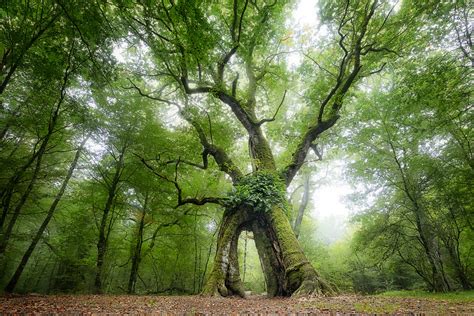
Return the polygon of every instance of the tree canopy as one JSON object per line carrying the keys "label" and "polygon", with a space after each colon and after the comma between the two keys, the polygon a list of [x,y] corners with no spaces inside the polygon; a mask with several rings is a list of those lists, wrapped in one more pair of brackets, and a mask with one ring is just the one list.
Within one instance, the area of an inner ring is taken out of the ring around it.
{"label": "tree canopy", "polygon": [[[472,85],[472,9],[467,1],[320,0],[317,4],[315,29],[297,29],[291,17],[299,1],[258,0],[186,1],[172,0],[155,2],[138,0],[84,1],[45,0],[41,1],[5,0],[0,6],[0,192],[2,205],[0,223],[0,281],[5,292],[183,293],[245,296],[245,291],[257,288],[271,296],[329,294],[341,291],[374,292],[392,289],[421,288],[441,292],[472,289],[474,180]],[[309,214],[309,208],[319,203],[310,197],[315,187],[325,185],[316,175],[326,161],[343,161],[345,180],[355,188],[349,204],[355,211],[346,238],[330,245],[321,240],[322,224]]]}

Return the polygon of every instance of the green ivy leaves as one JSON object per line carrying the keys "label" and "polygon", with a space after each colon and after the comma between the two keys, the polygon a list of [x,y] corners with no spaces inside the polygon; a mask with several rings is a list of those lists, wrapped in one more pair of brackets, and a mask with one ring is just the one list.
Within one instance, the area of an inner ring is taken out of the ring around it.
{"label": "green ivy leaves", "polygon": [[283,181],[277,176],[271,173],[265,172],[258,172],[242,179],[236,187],[235,185],[235,190],[229,194],[227,202],[227,207],[234,208],[241,206],[246,206],[251,208],[257,212],[269,212],[274,205],[279,205],[284,208],[286,203],[285,194],[285,187]]}

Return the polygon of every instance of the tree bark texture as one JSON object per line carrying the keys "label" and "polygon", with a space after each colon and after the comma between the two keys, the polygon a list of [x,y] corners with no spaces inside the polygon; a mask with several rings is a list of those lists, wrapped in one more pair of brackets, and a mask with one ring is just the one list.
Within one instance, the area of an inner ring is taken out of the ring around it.
{"label": "tree bark texture", "polygon": [[227,209],[224,214],[218,236],[218,245],[214,262],[214,266],[207,283],[203,290],[203,295],[218,295],[225,296],[236,295],[246,297],[240,277],[237,255],[237,244],[240,233],[245,230],[252,231],[254,236],[257,250],[259,255],[267,286],[267,293],[268,297],[281,296],[319,294],[330,294],[334,291],[330,285],[322,279],[305,256],[298,242],[283,208],[275,205],[269,213],[261,213],[244,207],[236,209]]}
{"label": "tree bark texture", "polygon": [[135,294],[135,287],[138,275],[139,268],[142,258],[143,233],[144,232],[146,211],[147,211],[148,197],[148,192],[145,196],[145,201],[139,216],[140,220],[139,220],[137,233],[136,238],[136,243],[132,255],[132,265],[129,280],[127,292],[129,294]]}

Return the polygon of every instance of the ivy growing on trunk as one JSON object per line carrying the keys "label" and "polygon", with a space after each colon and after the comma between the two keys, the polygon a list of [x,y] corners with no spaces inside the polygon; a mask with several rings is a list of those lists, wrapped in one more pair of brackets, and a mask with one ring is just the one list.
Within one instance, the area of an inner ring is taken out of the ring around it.
{"label": "ivy growing on trunk", "polygon": [[286,187],[284,182],[278,176],[273,173],[261,171],[245,177],[236,185],[228,196],[226,203],[228,208],[248,207],[256,212],[269,213],[273,206],[277,205],[286,210],[287,208],[287,202],[285,198]]}

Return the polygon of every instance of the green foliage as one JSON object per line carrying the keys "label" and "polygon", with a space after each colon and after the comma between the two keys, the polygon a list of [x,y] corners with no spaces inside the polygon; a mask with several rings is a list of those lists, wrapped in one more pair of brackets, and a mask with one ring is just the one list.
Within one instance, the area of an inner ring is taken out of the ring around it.
{"label": "green foliage", "polygon": [[229,194],[226,201],[228,208],[248,207],[257,212],[269,213],[274,205],[278,205],[286,209],[285,186],[281,179],[275,174],[267,172],[256,172],[256,173],[245,177],[234,187],[234,191]]}
{"label": "green foliage", "polygon": [[[367,290],[376,291],[383,289],[376,280],[380,278],[389,281],[389,288],[400,288],[409,289],[413,287],[441,290],[431,272],[437,268],[444,277],[447,288],[469,288],[472,281],[472,242],[468,241],[473,232],[468,214],[473,210],[472,189],[472,153],[467,150],[472,133],[472,113],[469,102],[470,87],[467,78],[470,70],[450,54],[437,52],[428,55],[425,60],[411,60],[371,83],[372,90],[368,93],[359,94],[354,102],[357,109],[348,122],[365,126],[361,129],[354,126],[348,137],[344,137],[344,146],[355,155],[349,170],[350,178],[364,184],[365,188],[354,201],[363,201],[365,211],[353,218],[361,226],[354,238],[355,251],[364,259],[360,263],[370,271],[365,281],[356,283],[371,285]],[[405,266],[403,275],[396,271],[396,266]],[[371,202],[367,204],[367,195],[372,196]],[[369,267],[382,267],[381,272]],[[436,259],[432,259],[432,253],[438,253]],[[443,269],[435,266],[443,264]]]}
{"label": "green foliage", "polygon": [[[239,238],[238,249],[240,267],[240,271],[242,278],[244,284],[245,290],[252,291],[253,294],[264,293],[265,291],[265,281],[259,257],[252,234],[253,233],[243,232],[242,233]],[[244,270],[245,272],[245,279],[244,276]]]}
{"label": "green foliage", "polygon": [[[471,84],[472,68],[467,67],[470,52],[460,52],[472,33],[463,34],[467,1],[403,1],[399,9],[394,1],[380,1],[363,38],[358,42],[371,1],[319,0],[321,19],[327,33],[298,47],[298,32],[285,22],[294,1],[130,1],[126,0],[94,1],[65,0],[23,1],[7,0],[0,3],[0,184],[2,220],[0,240],[11,221],[13,229],[6,251],[0,255],[0,287],[8,282],[58,190],[79,140],[90,135],[81,163],[17,285],[18,292],[91,292],[96,268],[98,231],[121,151],[125,156],[105,223],[107,243],[105,259],[104,291],[121,294],[126,286],[137,246],[141,252],[137,293],[197,293],[201,289],[212,260],[221,205],[182,206],[176,209],[177,185],[184,197],[223,197],[232,185],[222,170],[216,150],[220,148],[241,171],[249,170],[252,164],[264,162],[248,154],[248,129],[257,124],[263,140],[258,146],[271,148],[263,156],[281,169],[296,156],[292,155],[310,126],[316,125],[321,105],[332,90],[336,92],[323,111],[323,121],[338,111],[340,131],[318,135],[314,142],[332,147],[351,155],[348,177],[360,187],[356,201],[367,206],[354,220],[358,231],[348,239],[328,246],[316,237],[320,230],[310,218],[303,222],[300,244],[322,275],[345,291],[372,293],[393,289],[430,288],[429,261],[417,232],[417,215],[422,214],[423,229],[436,249],[452,288],[460,288],[459,271],[464,272],[473,284],[474,251],[472,217],[474,206]],[[285,185],[274,170],[245,175],[227,196],[228,208],[246,207],[260,213],[269,213],[275,204],[286,209]],[[353,82],[349,82],[349,74],[356,63],[353,48],[360,45],[362,51],[359,69]],[[248,270],[247,285],[262,286],[262,275]],[[306,57],[296,70],[286,63],[299,51]],[[25,200],[16,220],[12,212],[26,191]],[[254,250],[247,262],[255,267],[260,262]],[[310,150],[304,163],[311,167],[316,163]],[[187,79],[192,93],[185,96],[183,79]],[[126,51],[125,61],[113,60],[121,50]],[[150,171],[138,157],[143,157],[157,172]],[[195,126],[182,118],[185,112],[196,122]],[[39,160],[38,149],[45,143],[45,152]],[[373,78],[372,73],[384,69],[383,75]],[[360,311],[380,312],[361,305]],[[342,86],[353,86],[342,94]],[[212,93],[200,93],[210,86]]]}

